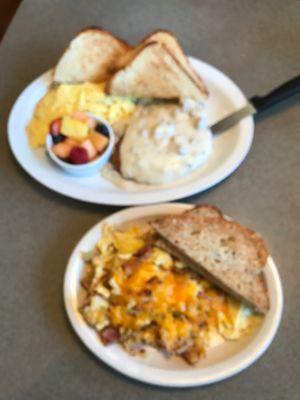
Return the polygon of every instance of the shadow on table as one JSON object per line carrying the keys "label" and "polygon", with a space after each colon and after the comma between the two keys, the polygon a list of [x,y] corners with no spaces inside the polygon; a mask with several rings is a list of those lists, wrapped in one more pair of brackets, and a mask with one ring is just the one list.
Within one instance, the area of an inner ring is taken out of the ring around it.
{"label": "shadow on table", "polygon": [[[25,180],[27,185],[36,193],[37,193],[45,199],[47,199],[47,201],[56,202],[62,205],[66,208],[70,208],[74,210],[81,210],[82,212],[83,204],[88,213],[92,213],[99,214],[99,212],[106,214],[110,214],[116,212],[122,208],[122,207],[106,205],[90,203],[75,199],[69,197],[62,194],[56,192],[44,186],[35,180],[29,175],[23,169],[18,163],[15,159],[8,147],[7,152],[9,154],[10,162],[14,164],[16,173]],[[7,168],[7,173],[10,173],[11,166],[3,162],[3,173]]]}

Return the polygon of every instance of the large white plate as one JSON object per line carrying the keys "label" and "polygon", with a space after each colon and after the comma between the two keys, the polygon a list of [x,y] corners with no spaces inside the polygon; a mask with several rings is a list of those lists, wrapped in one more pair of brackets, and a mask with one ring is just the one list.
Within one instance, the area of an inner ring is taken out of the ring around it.
{"label": "large white plate", "polygon": [[[242,162],[246,156],[252,143],[254,128],[253,117],[248,117],[241,121],[234,127],[214,140],[214,152],[206,164],[184,178],[173,183],[167,188],[154,189],[131,192],[118,188],[98,174],[92,177],[83,178],[73,177],[65,173],[55,165],[51,161],[46,155],[44,149],[35,150],[29,149],[25,128],[32,116],[36,103],[46,92],[51,81],[51,71],[48,71],[30,84],[21,94],[11,110],[8,123],[8,136],[11,149],[16,159],[26,172],[43,185],[57,192],[72,198],[93,203],[116,205],[130,205],[145,204],[169,201],[189,196],[207,189],[220,182],[232,173]],[[245,105],[246,98],[234,82],[221,72],[215,68],[194,58],[190,58],[192,65],[204,79],[210,91],[210,98],[208,104],[208,118],[210,125],[229,113]]]}
{"label": "large white plate", "polygon": [[131,208],[116,213],[97,224],[87,232],[74,249],[67,266],[64,282],[64,298],[66,310],[71,323],[76,332],[83,342],[94,354],[111,367],[128,376],[147,383],[164,386],[183,387],[210,384],[227,378],[243,370],[259,358],[266,350],[272,341],[280,323],[283,303],[282,289],[280,279],[274,261],[269,256],[265,272],[269,292],[271,307],[258,330],[251,335],[236,341],[227,342],[208,351],[207,357],[196,366],[191,367],[177,357],[167,359],[154,349],[148,349],[146,358],[129,356],[119,344],[103,346],[96,332],[86,324],[78,310],[79,303],[80,281],[83,265],[80,252],[91,250],[99,239],[101,234],[101,228],[104,223],[114,224],[118,225],[145,218],[151,218],[158,215],[181,212],[191,207],[190,205],[175,203]]}

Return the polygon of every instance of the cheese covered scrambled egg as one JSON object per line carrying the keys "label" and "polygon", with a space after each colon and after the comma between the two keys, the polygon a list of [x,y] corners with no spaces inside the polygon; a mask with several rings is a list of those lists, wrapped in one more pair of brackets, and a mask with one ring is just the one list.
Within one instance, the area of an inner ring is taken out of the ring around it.
{"label": "cheese covered scrambled egg", "polygon": [[253,315],[250,309],[223,293],[157,245],[153,233],[138,227],[129,228],[124,231],[105,225],[102,236],[94,250],[83,255],[85,262],[85,272],[82,283],[87,292],[87,297],[81,309],[82,314],[88,324],[98,331],[104,344],[120,342],[130,354],[136,354],[144,351],[144,347],[148,345],[163,350],[168,355],[177,355],[183,357],[189,364],[195,364],[205,353],[214,335],[219,335],[226,339],[237,339],[252,329],[257,323],[260,317]]}
{"label": "cheese covered scrambled egg", "polygon": [[109,96],[104,93],[104,83],[87,83],[78,84],[62,84],[51,88],[42,98],[38,103],[36,107],[32,118],[27,127],[29,143],[32,148],[36,148],[44,145],[47,133],[49,132],[49,125],[54,119],[66,116],[78,111],[87,111],[105,119],[111,124],[128,117],[134,111],[135,107],[134,101],[128,97]]}

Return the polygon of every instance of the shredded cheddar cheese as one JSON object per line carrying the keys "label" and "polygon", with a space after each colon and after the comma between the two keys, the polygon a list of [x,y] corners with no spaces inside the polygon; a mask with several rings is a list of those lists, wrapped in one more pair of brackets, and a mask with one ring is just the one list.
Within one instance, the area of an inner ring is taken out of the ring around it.
{"label": "shredded cheddar cheese", "polygon": [[81,310],[86,321],[97,330],[105,343],[111,342],[110,335],[117,339],[132,354],[142,351],[146,344],[164,350],[166,354],[182,356],[188,363],[193,364],[203,357],[212,336],[216,334],[228,339],[237,339],[253,326],[254,317],[251,311],[243,305],[233,300],[156,245],[155,238],[151,232],[143,231],[137,227],[121,230],[105,225],[102,236],[93,252],[86,258],[86,274],[83,279],[84,286],[87,290],[87,299]]}

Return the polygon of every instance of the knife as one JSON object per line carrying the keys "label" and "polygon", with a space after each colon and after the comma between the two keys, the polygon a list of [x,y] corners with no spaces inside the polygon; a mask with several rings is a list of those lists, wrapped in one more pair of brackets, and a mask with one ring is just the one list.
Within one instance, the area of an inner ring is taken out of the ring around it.
{"label": "knife", "polygon": [[300,92],[300,74],[294,78],[286,82],[273,90],[267,94],[263,96],[254,96],[249,99],[246,105],[242,108],[229,115],[212,125],[210,128],[213,134],[218,134],[228,130],[230,128],[236,124],[242,119],[246,117],[254,114],[258,114],[274,106]]}

